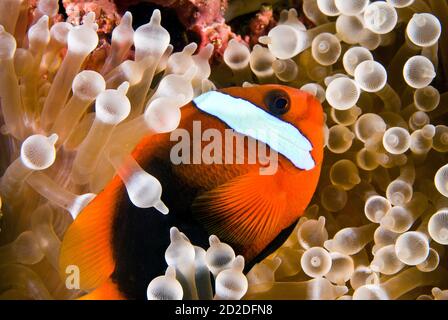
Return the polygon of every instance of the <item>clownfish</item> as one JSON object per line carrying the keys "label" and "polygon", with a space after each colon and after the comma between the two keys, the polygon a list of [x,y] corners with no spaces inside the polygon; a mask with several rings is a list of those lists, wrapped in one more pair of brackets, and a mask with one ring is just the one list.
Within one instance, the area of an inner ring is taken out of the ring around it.
{"label": "clownfish", "polygon": [[[176,133],[189,133],[189,150],[183,152],[193,155],[199,151],[194,131],[200,126],[202,132],[212,129],[215,136],[229,130],[235,133],[234,137],[243,137],[243,159],[247,160],[255,151],[251,148],[251,142],[258,142],[258,151],[262,145],[271,153],[277,153],[275,170],[264,172],[267,166],[266,161],[259,157],[254,161],[224,161],[226,152],[238,153],[236,142],[231,149],[223,143],[207,156],[202,152],[203,161],[173,161],[174,148],[179,150],[179,138],[182,134],[165,133],[145,136],[131,154],[141,167],[159,180],[162,186],[162,200],[170,210],[169,215],[162,215],[153,207],[143,209],[133,205],[120,178],[116,176],[78,216],[65,233],[60,252],[60,274],[66,276],[67,267],[75,265],[79,268],[81,289],[91,292],[84,299],[146,299],[146,287],[152,279],[164,273],[167,266],[163,256],[170,242],[168,230],[175,225],[197,246],[208,247],[208,237],[213,234],[233,247],[236,253],[243,255],[248,267],[259,261],[273,251],[285,240],[311,200],[318,182],[323,158],[323,132],[324,120],[322,106],[313,95],[297,89],[281,85],[261,85],[247,88],[234,87],[204,93],[181,108],[181,119]],[[207,148],[207,140],[198,142],[202,149]],[[189,159],[182,153],[180,159]]]}

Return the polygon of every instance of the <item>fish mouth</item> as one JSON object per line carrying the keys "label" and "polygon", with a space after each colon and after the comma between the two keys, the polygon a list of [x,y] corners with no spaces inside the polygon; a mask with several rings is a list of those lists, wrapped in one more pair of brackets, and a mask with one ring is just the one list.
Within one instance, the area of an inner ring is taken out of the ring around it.
{"label": "fish mouth", "polygon": [[316,164],[311,154],[313,147],[311,143],[305,135],[301,133],[299,129],[288,122],[282,120],[274,116],[247,100],[216,91],[210,91],[201,95],[193,100],[193,104],[200,110],[216,117],[238,133],[245,135],[264,143],[277,152],[281,154],[292,162],[296,168],[306,170],[310,170],[314,168]]}

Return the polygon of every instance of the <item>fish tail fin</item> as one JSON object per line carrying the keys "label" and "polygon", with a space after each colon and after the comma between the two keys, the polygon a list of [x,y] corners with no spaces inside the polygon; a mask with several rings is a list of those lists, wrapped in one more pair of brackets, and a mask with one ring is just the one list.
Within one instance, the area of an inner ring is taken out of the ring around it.
{"label": "fish tail fin", "polygon": [[117,204],[120,199],[117,199],[125,192],[121,181],[117,176],[108,185],[78,216],[65,233],[61,247],[59,259],[59,272],[64,277],[71,273],[67,270],[74,270],[78,272],[79,278],[80,289],[87,291],[92,291],[108,281],[115,268],[115,264],[112,245],[113,227]]}
{"label": "fish tail fin", "polygon": [[120,292],[117,285],[110,279],[109,279],[96,289],[89,293],[77,299],[80,300],[123,300],[125,299],[124,295],[120,293]]}

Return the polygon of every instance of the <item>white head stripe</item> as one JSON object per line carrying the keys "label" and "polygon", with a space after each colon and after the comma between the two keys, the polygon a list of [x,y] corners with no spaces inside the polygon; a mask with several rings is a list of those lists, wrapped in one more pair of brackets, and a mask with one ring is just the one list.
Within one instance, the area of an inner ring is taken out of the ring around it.
{"label": "white head stripe", "polygon": [[217,117],[237,132],[244,135],[249,136],[264,143],[290,160],[296,167],[307,170],[311,169],[316,165],[311,155],[312,146],[309,140],[295,127],[289,123],[281,120],[246,100],[215,91],[209,91],[194,99],[193,101],[197,108],[207,113]]}

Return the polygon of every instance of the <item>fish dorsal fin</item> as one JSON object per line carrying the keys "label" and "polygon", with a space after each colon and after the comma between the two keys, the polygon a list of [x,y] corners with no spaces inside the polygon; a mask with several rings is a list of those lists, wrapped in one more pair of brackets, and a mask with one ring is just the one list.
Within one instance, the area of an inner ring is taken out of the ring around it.
{"label": "fish dorsal fin", "polygon": [[113,223],[117,205],[120,200],[121,196],[125,193],[124,186],[119,177],[115,177],[107,186],[78,216],[65,233],[61,248],[59,261],[60,273],[64,278],[69,276],[67,267],[78,268],[81,289],[89,291],[98,287],[105,282],[106,282],[114,270],[115,266],[113,255],[112,241]]}
{"label": "fish dorsal fin", "polygon": [[268,241],[282,229],[281,216],[286,209],[287,201],[285,192],[279,184],[278,175],[260,175],[256,172],[251,172],[235,178],[197,197],[192,204],[192,209],[196,217],[206,228],[210,234],[215,234],[224,241],[241,246],[247,246],[259,241],[264,242]]}

